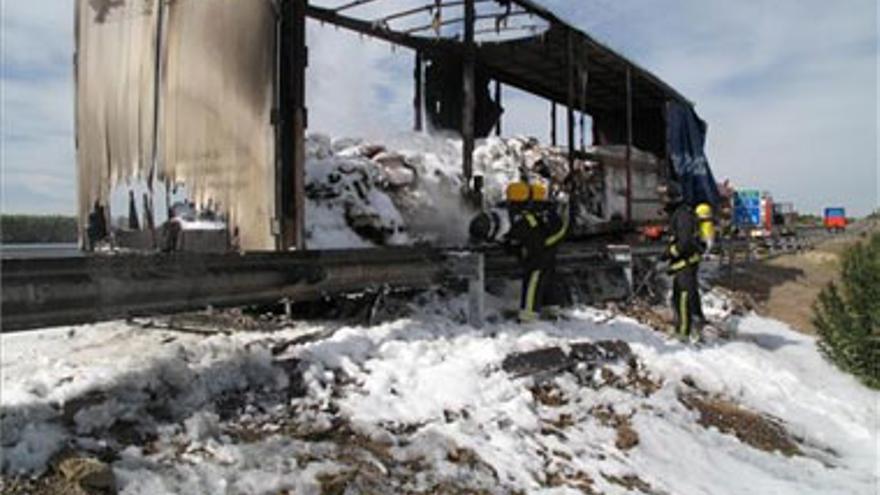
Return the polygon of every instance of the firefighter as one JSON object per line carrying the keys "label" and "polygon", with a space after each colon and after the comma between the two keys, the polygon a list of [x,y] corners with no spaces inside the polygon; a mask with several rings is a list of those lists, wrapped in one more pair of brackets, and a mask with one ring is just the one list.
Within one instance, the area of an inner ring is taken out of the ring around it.
{"label": "firefighter", "polygon": [[704,247],[700,239],[698,220],[694,210],[684,200],[680,185],[670,181],[665,193],[666,209],[670,216],[668,233],[670,237],[664,258],[669,261],[668,273],[673,277],[673,287],[671,303],[675,319],[676,336],[681,339],[689,339],[693,343],[698,343],[701,339],[702,310],[698,286],[698,276],[699,264],[702,259]]}
{"label": "firefighter", "polygon": [[521,323],[534,321],[541,310],[550,310],[562,303],[561,288],[555,282],[556,253],[568,230],[568,216],[558,212],[555,204],[547,201],[547,189],[541,184],[531,184],[521,181],[509,185],[507,189],[507,202],[511,220],[511,228],[507,235],[508,241],[519,249],[519,256],[523,272],[521,299],[518,318]]}
{"label": "firefighter", "polygon": [[[716,237],[716,231],[714,213],[710,204],[706,203],[701,203],[695,208],[695,212],[698,223],[698,235],[704,257],[708,257],[713,248]],[[706,319],[703,312],[701,303],[698,301],[695,305],[693,317],[698,326],[702,327]],[[697,283],[699,284],[699,277],[697,272]],[[698,266],[697,271],[700,271]]]}

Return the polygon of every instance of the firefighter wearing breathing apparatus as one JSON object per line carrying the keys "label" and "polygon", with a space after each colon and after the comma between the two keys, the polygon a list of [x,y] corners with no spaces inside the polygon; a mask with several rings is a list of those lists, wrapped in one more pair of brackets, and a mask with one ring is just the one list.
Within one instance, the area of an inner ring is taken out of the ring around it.
{"label": "firefighter wearing breathing apparatus", "polygon": [[[671,303],[675,319],[675,329],[677,337],[696,343],[702,339],[701,330],[703,317],[698,284],[698,275],[699,265],[711,239],[708,235],[714,236],[714,227],[709,228],[706,221],[711,225],[711,207],[702,203],[695,212],[685,201],[680,186],[673,181],[667,185],[665,195],[666,209],[670,216],[668,233],[669,241],[664,257],[669,263],[668,272],[673,278],[673,287]],[[704,231],[707,236],[704,241]]]}
{"label": "firefighter wearing breathing apparatus", "polygon": [[556,259],[558,248],[566,236],[568,229],[568,215],[558,211],[556,203],[548,200],[546,187],[542,184],[531,184],[521,181],[509,185],[506,192],[507,206],[509,211],[511,224],[507,237],[508,243],[517,249],[523,272],[521,300],[518,318],[520,322],[530,322],[536,320],[539,310],[549,312],[563,302],[562,290],[555,280]]}

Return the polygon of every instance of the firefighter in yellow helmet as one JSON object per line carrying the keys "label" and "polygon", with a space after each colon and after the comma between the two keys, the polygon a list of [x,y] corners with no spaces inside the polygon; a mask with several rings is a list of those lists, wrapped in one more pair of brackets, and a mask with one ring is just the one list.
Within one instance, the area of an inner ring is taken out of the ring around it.
{"label": "firefighter in yellow helmet", "polygon": [[[705,248],[702,239],[701,219],[698,218],[698,212],[685,202],[681,188],[676,182],[670,182],[667,186],[665,195],[666,209],[670,216],[668,232],[670,236],[669,243],[664,257],[669,261],[668,273],[673,277],[673,285],[671,305],[675,316],[675,330],[678,337],[683,340],[688,339],[693,343],[697,343],[702,339],[701,330],[703,315],[699,291],[698,272]],[[698,211],[705,212],[704,208]],[[711,217],[711,207],[709,213]]]}
{"label": "firefighter in yellow helmet", "polygon": [[548,201],[546,187],[542,184],[531,184],[521,181],[509,185],[507,189],[507,203],[511,220],[511,227],[506,239],[517,248],[523,272],[520,309],[518,318],[520,322],[534,321],[542,307],[561,304],[561,289],[555,282],[556,255],[559,246],[566,236],[568,228],[568,215],[560,215],[554,203]]}

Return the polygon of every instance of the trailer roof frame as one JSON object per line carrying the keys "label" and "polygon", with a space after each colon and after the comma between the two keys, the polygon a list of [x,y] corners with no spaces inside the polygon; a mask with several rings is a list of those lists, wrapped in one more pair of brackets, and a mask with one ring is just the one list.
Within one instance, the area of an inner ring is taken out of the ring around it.
{"label": "trailer roof frame", "polygon": [[[548,24],[546,30],[534,35],[499,41],[476,41],[474,48],[477,64],[493,78],[524,91],[557,103],[568,104],[569,63],[573,64],[575,70],[586,70],[589,74],[589,87],[599,86],[606,91],[598,93],[589,91],[585,100],[574,106],[576,110],[590,114],[596,111],[626,108],[626,72],[631,71],[633,100],[636,107],[657,107],[672,99],[693,107],[692,102],[658,77],[531,0],[474,0],[475,4],[496,3],[499,8],[495,13],[479,13],[474,20],[500,19],[510,15],[538,17]],[[420,36],[415,33],[429,30],[429,25],[421,25],[416,29],[395,29],[388,25],[390,21],[424,12],[429,13],[438,6],[442,8],[460,7],[465,3],[461,0],[444,0],[395,12],[388,12],[371,19],[342,13],[367,4],[378,4],[381,0],[348,1],[340,7],[328,8],[308,4],[305,15],[315,20],[347,29],[421,52],[440,55],[461,55],[466,50],[465,41],[454,35]],[[553,53],[565,54],[570,35],[575,56],[570,62],[565,56],[557,57],[547,56]],[[442,22],[443,27],[465,23],[464,15]],[[522,30],[520,25],[512,28],[498,27],[497,33]],[[478,34],[492,33],[493,29],[483,28]],[[528,26],[528,31],[540,28],[533,24]]]}

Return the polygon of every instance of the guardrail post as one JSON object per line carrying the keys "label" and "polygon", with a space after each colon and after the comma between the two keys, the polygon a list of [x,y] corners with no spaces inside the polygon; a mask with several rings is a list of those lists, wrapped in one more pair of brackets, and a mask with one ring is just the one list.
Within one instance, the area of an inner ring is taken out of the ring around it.
{"label": "guardrail post", "polygon": [[722,248],[722,252],[726,254],[727,258],[726,268],[728,277],[733,276],[736,253],[736,246],[731,242],[725,244]]}
{"label": "guardrail post", "polygon": [[468,280],[468,296],[469,300],[468,311],[468,318],[471,325],[476,328],[480,328],[484,325],[485,305],[485,266],[484,255],[480,253],[472,255],[473,270],[472,275]]}
{"label": "guardrail post", "polygon": [[629,296],[632,297],[634,293],[633,264],[632,248],[628,245],[609,245],[608,248],[610,256],[613,262],[622,268],[627,282]]}
{"label": "guardrail post", "polygon": [[459,280],[466,280],[468,284],[468,323],[476,328],[480,328],[484,325],[485,305],[485,261],[483,253],[471,252],[456,252],[449,255],[446,264],[446,273],[448,277]]}

